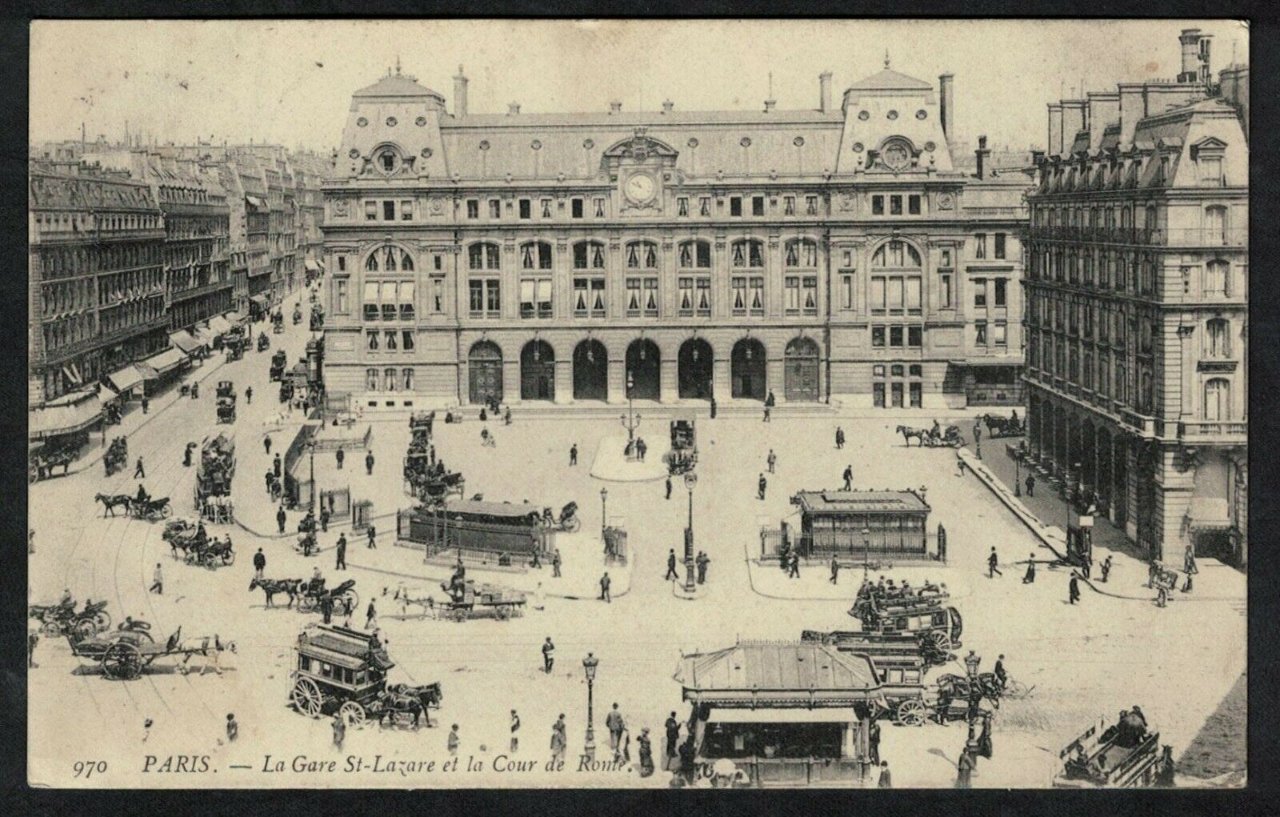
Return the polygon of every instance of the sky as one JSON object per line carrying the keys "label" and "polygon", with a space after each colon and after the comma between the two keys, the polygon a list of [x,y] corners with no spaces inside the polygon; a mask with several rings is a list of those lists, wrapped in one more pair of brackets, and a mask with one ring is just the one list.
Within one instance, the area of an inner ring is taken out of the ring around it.
{"label": "sky", "polygon": [[1213,36],[1212,70],[1248,60],[1248,24],[1234,21],[980,21],[885,20],[881,21],[351,21],[235,21],[35,21],[31,27],[30,137],[32,142],[79,138],[82,122],[88,137],[122,138],[126,130],[163,142],[271,142],[326,151],[338,144],[352,92],[377,80],[399,60],[403,71],[443,95],[452,111],[453,76],[462,64],[469,79],[469,110],[474,113],[506,113],[508,102],[519,102],[524,113],[607,110],[610,99],[622,100],[625,110],[659,110],[665,98],[683,110],[761,109],[771,87],[779,109],[817,108],[820,72],[833,71],[833,103],[849,84],[883,69],[887,49],[892,69],[934,83],[942,72],[955,74],[956,139],[968,142],[985,133],[993,147],[1028,148],[1046,142],[1045,103],[1086,90],[1113,89],[1115,82],[1174,77],[1180,69],[1179,30],[1194,26]]}

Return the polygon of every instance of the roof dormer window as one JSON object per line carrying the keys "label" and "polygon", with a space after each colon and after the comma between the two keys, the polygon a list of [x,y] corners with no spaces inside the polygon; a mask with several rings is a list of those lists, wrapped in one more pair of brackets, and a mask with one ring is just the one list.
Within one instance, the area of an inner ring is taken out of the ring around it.
{"label": "roof dormer window", "polygon": [[386,175],[392,175],[399,169],[401,162],[399,154],[393,147],[388,146],[378,149],[374,154],[374,160],[376,168],[382,173]]}

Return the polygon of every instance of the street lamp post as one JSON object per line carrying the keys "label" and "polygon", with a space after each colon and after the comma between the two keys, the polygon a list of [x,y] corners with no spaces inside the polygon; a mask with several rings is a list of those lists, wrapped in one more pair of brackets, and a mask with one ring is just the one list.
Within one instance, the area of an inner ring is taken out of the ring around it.
{"label": "street lamp post", "polygon": [[693,490],[697,483],[697,476],[695,472],[689,471],[684,474],[684,482],[688,492],[688,524],[685,535],[684,566],[686,571],[685,582],[685,591],[691,593],[695,591],[694,567]]}
{"label": "street lamp post", "polygon": [[313,439],[308,442],[310,475],[310,487],[309,510],[314,514],[316,509],[316,498],[317,494],[314,468],[315,442]]}
{"label": "street lamp post", "polygon": [[628,414],[621,417],[622,426],[628,430],[628,439],[629,443],[633,441],[635,429],[639,426],[642,418],[634,413],[633,404],[634,379],[632,370],[628,370],[626,380],[626,388],[628,403]]}
{"label": "street lamp post", "polygon": [[864,540],[864,581],[867,581],[869,577],[869,546],[870,528],[864,527],[861,532]]}
{"label": "street lamp post", "polygon": [[607,498],[608,494],[607,487],[602,487],[600,494],[602,502],[602,539],[607,528]]}
{"label": "street lamp post", "polygon": [[1015,454],[1014,458],[1015,462],[1015,497],[1021,497],[1021,490],[1020,486],[1021,482],[1020,475],[1020,470],[1021,450],[1019,449]]}
{"label": "street lamp post", "polygon": [[975,731],[979,714],[979,705],[981,698],[978,670],[981,659],[971,649],[964,660],[969,686],[967,722],[968,729],[966,744],[966,749],[972,757],[976,758],[978,749]]}
{"label": "street lamp post", "polygon": [[583,659],[583,666],[588,686],[588,697],[587,724],[584,745],[584,756],[589,762],[595,759],[595,746],[593,722],[593,684],[599,660],[594,657],[593,653],[589,652],[587,657]]}

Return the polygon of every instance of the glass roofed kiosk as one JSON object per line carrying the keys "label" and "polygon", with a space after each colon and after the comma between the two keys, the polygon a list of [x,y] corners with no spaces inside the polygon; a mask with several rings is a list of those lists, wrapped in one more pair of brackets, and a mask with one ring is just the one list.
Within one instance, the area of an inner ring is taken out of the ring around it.
{"label": "glass roofed kiosk", "polygon": [[875,667],[867,656],[837,652],[834,648],[815,643],[741,642],[731,648],[683,657],[674,679],[683,687],[683,699],[693,705],[689,722],[698,777],[757,787],[809,785],[822,786],[849,786],[867,783],[870,764],[869,725],[881,696]]}
{"label": "glass roofed kiosk", "polygon": [[772,558],[796,548],[801,558],[824,559],[835,557],[853,557],[858,561],[868,558],[885,558],[895,561],[938,559],[930,551],[927,525],[930,509],[921,490],[802,491],[791,497],[791,504],[799,508],[800,520],[798,532],[785,519],[778,529],[761,529],[762,558]]}

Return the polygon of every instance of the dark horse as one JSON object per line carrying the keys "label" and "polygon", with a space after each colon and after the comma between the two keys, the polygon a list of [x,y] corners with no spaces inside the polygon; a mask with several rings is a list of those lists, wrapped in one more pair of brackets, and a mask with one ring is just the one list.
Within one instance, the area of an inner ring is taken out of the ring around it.
{"label": "dark horse", "polygon": [[[970,683],[968,676],[953,674],[943,674],[937,680],[937,707],[936,711],[939,722],[945,722],[947,710],[953,700],[969,701]],[[980,696],[990,702],[994,708],[999,708],[1002,686],[994,673],[987,672],[977,675],[977,683]]]}
{"label": "dark horse", "polygon": [[99,493],[95,495],[95,501],[100,502],[104,505],[104,517],[109,515],[114,517],[114,508],[123,506],[128,512],[132,499],[131,495],[125,494],[118,494],[110,495]]}
{"label": "dark horse", "polygon": [[269,608],[273,607],[273,596],[278,593],[288,594],[289,600],[287,607],[291,608],[304,582],[300,579],[288,579],[284,580],[262,579],[256,577],[251,580],[249,591],[259,588],[263,589],[266,595],[266,606]]}
{"label": "dark horse", "polygon": [[911,438],[916,438],[919,446],[925,445],[925,440],[931,436],[931,431],[927,429],[920,429],[899,425],[896,429],[896,433],[903,435],[905,444],[909,447]]}
{"label": "dark horse", "polygon": [[375,715],[380,726],[388,716],[394,725],[397,715],[413,715],[413,727],[418,728],[420,716],[425,715],[427,728],[431,727],[429,709],[439,707],[443,698],[441,685],[436,682],[420,686],[410,686],[403,684],[391,684],[386,687],[386,694],[380,701],[380,706],[371,710],[371,714]]}

